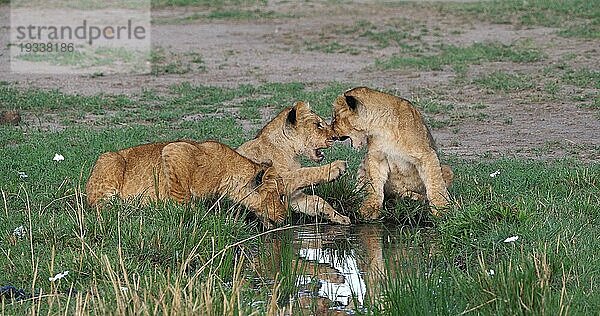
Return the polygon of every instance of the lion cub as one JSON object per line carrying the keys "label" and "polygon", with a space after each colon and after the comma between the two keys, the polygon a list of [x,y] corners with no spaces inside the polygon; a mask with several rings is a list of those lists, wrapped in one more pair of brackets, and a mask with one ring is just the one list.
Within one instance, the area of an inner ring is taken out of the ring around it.
{"label": "lion cub", "polygon": [[278,223],[282,222],[287,210],[287,204],[282,180],[273,167],[268,167],[255,163],[239,154],[227,146],[213,141],[199,143],[191,141],[177,141],[174,142],[153,143],[102,154],[97,161],[86,185],[87,200],[90,205],[96,205],[101,199],[116,195],[123,199],[135,196],[142,196],[146,200],[160,200],[169,198],[179,202],[189,201],[191,197],[202,197],[212,195],[225,195],[253,210],[267,227],[271,227],[269,220]]}
{"label": "lion cub", "polygon": [[344,173],[346,166],[346,162],[338,160],[326,165],[315,167],[302,167],[299,160],[300,156],[305,156],[316,162],[322,161],[324,156],[321,150],[330,147],[337,138],[331,127],[320,117],[312,111],[308,103],[298,101],[293,107],[289,107],[280,112],[277,116],[264,126],[255,138],[241,145],[236,151],[257,162],[272,162],[273,166],[283,178],[287,192],[291,194],[290,203],[296,211],[313,216],[320,214],[332,222],[342,224],[350,224],[350,218],[339,213],[335,209],[319,196],[304,194],[301,189],[316,184],[334,180]]}
{"label": "lion cub", "polygon": [[[389,94],[363,87],[358,87],[345,92],[335,100],[334,109],[333,128],[338,135],[351,139],[353,147],[358,148],[366,144],[368,151],[358,172],[359,185],[367,184],[368,195],[360,211],[363,217],[370,219],[378,218],[385,194],[422,199],[426,197],[430,204],[436,207],[447,206],[449,196],[447,189],[451,184],[453,176],[451,168],[445,165],[440,165],[436,151],[436,146],[430,132],[421,115],[409,101]],[[433,215],[438,215],[437,208],[432,208]]]}

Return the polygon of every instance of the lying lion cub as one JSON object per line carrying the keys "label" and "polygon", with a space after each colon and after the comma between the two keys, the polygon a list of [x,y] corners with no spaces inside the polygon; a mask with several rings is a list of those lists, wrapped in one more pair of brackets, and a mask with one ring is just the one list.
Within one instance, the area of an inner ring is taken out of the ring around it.
{"label": "lying lion cub", "polygon": [[212,195],[225,195],[253,210],[266,226],[270,227],[269,219],[280,224],[283,220],[287,210],[282,180],[273,167],[265,167],[244,157],[225,145],[211,141],[200,143],[189,141],[177,141],[175,142],[153,143],[102,154],[97,161],[86,186],[87,201],[91,205],[96,205],[100,200],[114,195],[124,198],[139,196],[152,200],[169,198],[179,202],[189,201],[192,196],[201,197]]}
{"label": "lying lion cub", "polygon": [[326,165],[315,167],[302,167],[298,157],[303,155],[316,162],[322,161],[324,156],[321,150],[330,147],[336,138],[332,129],[324,120],[311,110],[307,102],[298,102],[292,107],[288,107],[281,112],[260,131],[256,137],[240,146],[237,151],[241,154],[255,161],[262,162],[268,161],[272,162],[273,166],[283,178],[286,185],[287,192],[291,194],[290,203],[295,210],[313,216],[321,214],[330,221],[341,224],[350,224],[350,218],[339,213],[324,200],[318,196],[305,194],[299,189],[338,178],[346,170],[346,162],[338,160]]}
{"label": "lying lion cub", "polygon": [[[346,92],[335,100],[334,109],[333,128],[338,135],[351,139],[353,147],[358,148],[366,143],[368,151],[358,172],[359,185],[367,184],[368,195],[360,211],[363,217],[370,219],[379,218],[385,194],[422,199],[426,197],[433,206],[442,207],[448,204],[448,188],[452,184],[453,173],[449,166],[440,165],[436,151],[436,146],[428,128],[425,124],[421,115],[411,103],[401,98],[364,87],[357,87]],[[438,216],[438,211],[433,207],[432,213]]]}

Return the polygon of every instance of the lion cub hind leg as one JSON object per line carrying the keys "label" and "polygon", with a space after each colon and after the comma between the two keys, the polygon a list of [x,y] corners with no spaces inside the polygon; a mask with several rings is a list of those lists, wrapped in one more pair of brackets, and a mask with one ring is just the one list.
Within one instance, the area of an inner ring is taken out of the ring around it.
{"label": "lion cub hind leg", "polygon": [[108,198],[116,195],[120,195],[124,179],[124,175],[126,167],[126,161],[121,155],[115,152],[108,152],[101,155],[100,156],[94,166],[91,174],[86,185],[86,192],[88,204],[92,206],[96,205],[101,199]]}
{"label": "lion cub hind leg", "polygon": [[162,165],[167,185],[167,195],[171,198],[179,202],[189,201],[191,197],[190,188],[190,184],[192,180],[194,170],[196,166],[196,158],[199,154],[199,149],[190,143],[182,142],[171,143],[164,147],[161,153]]}
{"label": "lion cub hind leg", "polygon": [[298,212],[306,214],[310,216],[316,216],[320,214],[330,221],[334,223],[345,225],[349,225],[351,223],[350,218],[339,213],[328,203],[320,197],[315,195],[308,195],[303,193],[299,193],[294,196],[291,200],[291,204],[294,209]]}
{"label": "lion cub hind leg", "polygon": [[453,182],[454,177],[454,173],[450,166],[448,165],[441,165],[441,168],[442,176],[446,185],[447,190],[449,188],[450,188]]}
{"label": "lion cub hind leg", "polygon": [[[426,153],[420,161],[416,165],[419,175],[423,181],[424,185],[425,185],[427,197],[431,205],[438,207],[443,207],[447,205],[449,198],[449,196],[443,176],[441,167],[435,151],[431,150],[430,152]],[[434,215],[438,215],[438,212],[434,209],[431,210]]]}

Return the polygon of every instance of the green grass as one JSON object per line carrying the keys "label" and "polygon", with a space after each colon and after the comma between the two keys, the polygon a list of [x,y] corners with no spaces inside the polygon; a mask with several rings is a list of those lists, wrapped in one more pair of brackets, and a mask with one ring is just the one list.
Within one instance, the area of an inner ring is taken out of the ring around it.
{"label": "green grass", "polygon": [[216,10],[209,13],[205,18],[212,19],[218,19],[241,20],[266,19],[284,17],[290,17],[288,16],[279,14],[273,11],[263,11],[258,9],[254,10],[238,10],[234,9],[232,10]]}
{"label": "green grass", "polygon": [[333,83],[319,90],[313,90],[301,83],[293,82],[291,83],[270,83],[254,86],[244,85],[234,88],[220,88],[205,86],[193,86],[186,82],[169,87],[169,96],[157,95],[153,90],[142,90],[140,94],[135,96],[111,95],[96,95],[92,96],[76,95],[68,95],[55,90],[20,90],[10,85],[0,85],[0,107],[12,108],[26,110],[47,120],[56,121],[56,116],[60,114],[60,121],[55,122],[64,127],[84,121],[88,116],[93,116],[92,125],[98,126],[159,123],[191,125],[184,118],[202,113],[209,117],[215,116],[235,119],[260,119],[258,109],[267,107],[277,111],[292,105],[299,100],[309,101],[313,110],[324,116],[329,116],[331,112],[331,102],[340,92],[351,87],[345,84]]}
{"label": "green grass", "polygon": [[236,6],[264,5],[267,2],[263,0],[221,0],[217,1],[205,0],[151,0],[151,5],[154,7],[177,6],[200,6],[213,7]]}
{"label": "green grass", "polygon": [[128,50],[124,48],[120,48],[100,47],[92,51],[81,47],[76,47],[74,52],[56,52],[34,53],[24,53],[16,56],[16,58],[26,61],[40,63],[46,63],[59,66],[69,66],[76,69],[96,67],[109,67],[115,64],[119,64],[122,68],[126,68],[132,71],[138,71],[143,72],[145,68],[145,64],[148,59],[148,55],[143,52],[135,50]]}
{"label": "green grass", "polygon": [[466,47],[462,47],[450,45],[443,45],[439,47],[439,52],[432,54],[423,54],[410,57],[404,55],[400,56],[395,56],[385,59],[376,60],[376,67],[383,69],[412,68],[422,70],[442,70],[444,66],[451,66],[456,69],[462,68],[472,64],[480,64],[484,62],[505,62],[528,63],[544,60],[545,56],[539,49],[533,48],[523,48],[513,45],[505,45],[497,43],[477,43]]}
{"label": "green grass", "polygon": [[350,45],[341,44],[336,41],[324,44],[308,42],[308,40],[305,44],[307,50],[312,51],[318,51],[326,53],[347,53],[352,55],[356,55],[360,54],[360,50]]}
{"label": "green grass", "polygon": [[577,102],[578,106],[588,108],[597,109],[600,96],[598,89],[600,89],[600,71],[592,70],[585,68],[575,68],[566,64],[561,63],[556,65],[550,66],[545,68],[542,73],[545,78],[553,78],[553,81],[545,81],[544,90],[554,99],[559,98],[561,90],[565,88],[570,91],[574,88],[574,93],[570,92],[567,98],[573,101]]}
{"label": "green grass", "polygon": [[[59,113],[69,122],[67,128],[52,132],[32,126],[0,126],[0,155],[11,159],[0,159],[0,247],[0,285],[13,285],[32,293],[49,294],[40,299],[14,302],[6,298],[2,303],[2,314],[12,315],[25,313],[74,314],[87,310],[96,314],[176,311],[189,314],[271,314],[287,305],[297,294],[296,276],[306,274],[310,266],[298,259],[290,231],[276,237],[260,236],[261,226],[242,208],[225,200],[209,211],[215,200],[196,201],[188,205],[160,204],[145,206],[113,201],[109,208],[99,213],[82,203],[81,189],[98,154],[142,143],[185,138],[200,140],[213,138],[235,147],[251,137],[238,123],[243,119],[255,119],[257,110],[269,106],[276,110],[298,99],[309,100],[318,113],[329,118],[331,102],[348,85],[333,83],[316,90],[299,83],[272,83],[223,88],[182,84],[172,86],[166,95],[146,89],[136,96],[101,95],[87,96],[66,94],[58,91],[21,90],[9,85],[0,85],[0,107],[14,106],[25,114],[48,115]],[[387,201],[384,212],[387,222],[398,227],[403,234],[390,236],[407,244],[407,252],[399,254],[382,241],[386,276],[370,285],[380,290],[361,312],[379,315],[408,314],[458,314],[465,312],[492,314],[594,314],[600,307],[600,290],[597,284],[600,262],[597,232],[600,215],[600,164],[573,160],[541,161],[513,159],[473,160],[445,157],[454,168],[455,180],[450,192],[456,202],[441,219],[432,218],[424,204],[407,200]],[[349,171],[338,181],[315,187],[315,191],[341,211],[357,219],[356,210],[363,198],[361,191],[356,192],[354,176],[364,153],[338,144],[327,152],[327,160],[348,159]],[[425,97],[416,102],[426,114],[452,114],[452,105]],[[114,116],[96,124],[81,123],[76,118],[96,113]],[[225,105],[250,111],[245,118],[217,110]],[[51,283],[48,278],[68,269],[68,277]],[[27,230],[21,238],[12,232],[21,225]],[[501,242],[514,234],[520,237],[514,244]],[[55,152],[64,155],[65,161],[52,161]],[[182,120],[191,114],[202,114],[198,120]],[[29,177],[22,179],[18,174],[23,171]],[[497,178],[489,175],[499,169]],[[485,107],[477,103],[472,109]],[[300,222],[314,219],[300,218]]]}
{"label": "green grass", "polygon": [[496,71],[473,80],[478,85],[484,88],[494,91],[501,91],[514,92],[532,89],[536,86],[533,80],[530,76],[510,73],[498,71]]}
{"label": "green grass", "polygon": [[[598,180],[599,165],[584,166],[571,162],[546,162],[504,159],[492,162],[458,163],[456,170],[458,178],[453,191],[462,205],[452,209],[444,219],[436,221],[435,235],[429,243],[420,243],[407,247],[409,253],[387,260],[386,275],[381,282],[384,298],[376,308],[376,315],[404,314],[419,315],[431,314],[452,315],[469,312],[487,315],[493,314],[586,314],[597,308],[600,302],[597,292],[598,286],[593,280],[597,277],[600,256],[593,250],[599,242],[594,232],[598,219],[598,198],[596,194],[600,184]],[[515,243],[503,243],[508,236],[520,236]],[[493,178],[488,175],[499,169],[501,174]],[[424,247],[431,249],[424,255],[418,251]]]}
{"label": "green grass", "polygon": [[[420,41],[422,35],[427,34],[427,29],[420,24],[410,20],[404,19],[396,19],[377,25],[367,20],[358,20],[354,24],[344,25],[329,26],[321,31],[317,39],[304,40],[304,48],[310,51],[317,51],[334,54],[337,53],[346,53],[354,55],[358,55],[365,51],[371,51],[375,48],[381,49],[391,46],[397,46],[404,52],[417,52],[421,50],[420,46],[422,43],[415,44],[414,41]],[[336,40],[332,40],[332,34],[335,35]]]}
{"label": "green grass", "polygon": [[561,36],[588,38],[592,39],[600,37],[600,7],[596,1],[576,0],[535,0],[531,1],[515,0],[495,0],[491,1],[481,1],[473,3],[453,4],[442,4],[437,7],[443,11],[461,14],[466,17],[490,21],[494,23],[511,24],[519,26],[541,26],[562,28],[558,33]]}
{"label": "green grass", "polygon": [[425,113],[432,114],[447,114],[454,109],[454,105],[447,103],[443,103],[437,100],[429,98],[425,99],[418,98],[414,100],[413,104],[420,110]]}
{"label": "green grass", "polygon": [[600,89],[600,71],[585,69],[566,69],[565,73],[562,76],[562,80],[566,83],[574,85],[581,88],[587,88]]}
{"label": "green grass", "polygon": [[379,26],[365,20],[359,20],[352,25],[333,30],[336,34],[345,35],[352,35],[370,40],[379,48],[385,48],[394,45],[405,47],[407,41],[420,40],[421,37],[427,29],[422,27],[423,25],[412,20],[404,19],[397,19],[395,20],[389,21]]}

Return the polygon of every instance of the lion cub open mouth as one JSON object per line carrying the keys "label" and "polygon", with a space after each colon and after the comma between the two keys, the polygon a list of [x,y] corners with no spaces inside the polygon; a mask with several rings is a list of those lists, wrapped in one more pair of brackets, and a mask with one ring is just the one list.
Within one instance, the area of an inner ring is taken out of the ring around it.
{"label": "lion cub open mouth", "polygon": [[313,155],[311,155],[311,159],[315,162],[320,162],[324,160],[325,156],[325,154],[321,150],[326,148],[317,148],[313,150]]}

